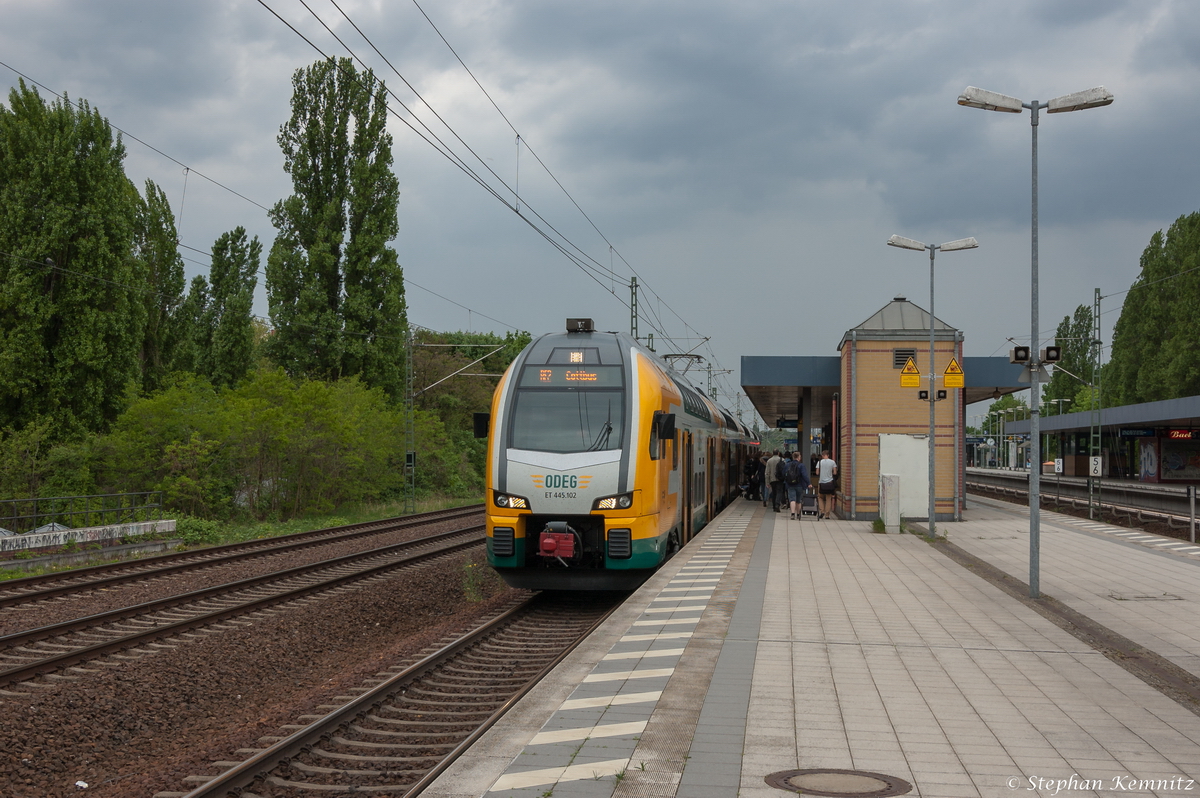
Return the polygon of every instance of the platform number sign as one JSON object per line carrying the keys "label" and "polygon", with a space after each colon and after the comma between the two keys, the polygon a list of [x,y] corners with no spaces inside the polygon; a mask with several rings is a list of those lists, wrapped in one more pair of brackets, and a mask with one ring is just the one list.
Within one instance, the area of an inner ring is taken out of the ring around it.
{"label": "platform number sign", "polygon": [[1102,460],[1101,456],[1090,456],[1090,467],[1089,474],[1093,477],[1100,477],[1102,469]]}

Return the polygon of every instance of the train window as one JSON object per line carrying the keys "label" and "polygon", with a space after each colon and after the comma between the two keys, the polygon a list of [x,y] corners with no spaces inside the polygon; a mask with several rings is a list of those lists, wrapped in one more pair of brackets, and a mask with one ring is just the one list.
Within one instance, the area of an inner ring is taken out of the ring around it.
{"label": "train window", "polygon": [[618,449],[622,447],[624,410],[623,393],[617,391],[556,390],[521,390],[517,392],[513,413],[511,446],[520,449],[561,453]]}
{"label": "train window", "polygon": [[679,466],[679,435],[678,431],[671,440],[672,464],[672,471],[677,471]]}
{"label": "train window", "polygon": [[655,411],[650,422],[649,453],[652,460],[663,459],[666,455],[666,442],[675,436],[675,418],[674,414]]}

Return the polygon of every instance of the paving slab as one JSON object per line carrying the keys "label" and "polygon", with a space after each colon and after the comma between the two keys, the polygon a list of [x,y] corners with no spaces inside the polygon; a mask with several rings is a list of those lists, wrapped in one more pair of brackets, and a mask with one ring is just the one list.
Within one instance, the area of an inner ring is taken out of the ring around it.
{"label": "paving slab", "polygon": [[[879,772],[912,783],[910,795],[937,798],[1013,795],[1200,795],[1200,744],[1200,717],[1021,601],[914,535],[875,535],[867,522],[794,520],[741,501],[720,514],[698,540],[642,588],[540,695],[531,694],[515,725],[486,735],[478,759],[470,753],[424,795],[439,798],[526,796],[776,797],[789,794],[764,782],[770,773],[810,767]],[[1042,513],[1041,586],[1044,593],[1192,673],[1200,674],[1200,625],[1195,622],[1200,589],[1200,555],[1153,537]],[[964,522],[938,525],[956,546],[1019,580],[1028,578],[1028,517],[1021,508],[972,498]],[[595,681],[618,672],[617,681]]]}

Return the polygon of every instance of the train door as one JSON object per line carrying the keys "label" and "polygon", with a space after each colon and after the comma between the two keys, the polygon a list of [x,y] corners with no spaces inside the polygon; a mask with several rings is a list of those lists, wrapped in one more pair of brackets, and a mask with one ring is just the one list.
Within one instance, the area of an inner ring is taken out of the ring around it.
{"label": "train door", "polygon": [[681,431],[680,436],[682,463],[683,471],[681,483],[682,501],[682,527],[680,537],[681,545],[686,544],[692,537],[692,522],[694,474],[693,445],[691,433],[686,431]]}
{"label": "train door", "polygon": [[716,455],[717,441],[711,436],[707,441],[706,452],[707,474],[707,487],[706,504],[707,510],[706,519],[710,520],[715,517],[718,510],[718,459]]}

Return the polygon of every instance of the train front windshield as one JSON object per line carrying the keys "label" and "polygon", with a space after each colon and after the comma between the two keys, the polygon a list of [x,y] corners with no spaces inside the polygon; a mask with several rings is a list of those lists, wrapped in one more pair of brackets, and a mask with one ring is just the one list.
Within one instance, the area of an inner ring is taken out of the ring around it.
{"label": "train front windshield", "polygon": [[516,449],[565,453],[619,449],[623,439],[624,405],[622,392],[609,390],[539,390],[518,390],[513,414],[511,446]]}

